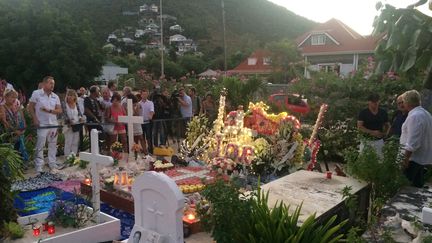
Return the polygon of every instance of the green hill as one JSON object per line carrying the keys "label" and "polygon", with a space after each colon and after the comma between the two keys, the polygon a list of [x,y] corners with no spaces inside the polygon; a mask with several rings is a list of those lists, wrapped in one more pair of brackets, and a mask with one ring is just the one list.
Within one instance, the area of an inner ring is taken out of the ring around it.
{"label": "green hill", "polygon": [[[266,0],[225,0],[227,40],[228,51],[232,53],[238,50],[253,49],[271,41],[287,38],[291,39],[311,28],[314,23]],[[136,26],[140,16],[136,15],[130,16],[124,16],[122,11],[138,11],[140,5],[154,3],[159,6],[159,1],[143,0],[26,0],[22,1],[10,0],[0,0],[0,2],[8,2],[12,4],[23,3],[30,4],[36,9],[51,6],[71,15],[76,21],[88,21],[102,46],[110,32],[123,26]],[[184,35],[197,41],[200,45],[200,49],[206,53],[220,52],[223,45],[221,0],[163,0],[163,13],[177,17],[177,21],[185,30]]]}

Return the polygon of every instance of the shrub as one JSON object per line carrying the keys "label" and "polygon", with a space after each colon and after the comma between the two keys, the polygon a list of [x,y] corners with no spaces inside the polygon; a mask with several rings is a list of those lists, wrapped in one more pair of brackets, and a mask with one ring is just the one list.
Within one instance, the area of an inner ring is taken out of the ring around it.
{"label": "shrub", "polygon": [[12,239],[16,239],[21,238],[24,236],[25,232],[23,228],[17,223],[13,222],[9,222],[4,224],[5,231],[5,235],[10,237]]}
{"label": "shrub", "polygon": [[289,212],[289,207],[280,202],[271,209],[268,204],[268,195],[260,190],[246,197],[234,183],[226,183],[219,181],[214,184],[207,186],[202,195],[209,201],[209,206],[205,205],[198,205],[198,211],[199,215],[207,230],[211,230],[213,238],[219,243],[232,242],[247,243],[252,242],[261,243],[272,242],[276,243],[281,242],[302,242],[306,243],[315,242],[336,242],[344,236],[339,231],[346,221],[335,225],[336,215],[323,224],[317,222],[314,215],[309,216],[301,226],[299,226],[299,219],[301,206],[297,207],[293,213]]}

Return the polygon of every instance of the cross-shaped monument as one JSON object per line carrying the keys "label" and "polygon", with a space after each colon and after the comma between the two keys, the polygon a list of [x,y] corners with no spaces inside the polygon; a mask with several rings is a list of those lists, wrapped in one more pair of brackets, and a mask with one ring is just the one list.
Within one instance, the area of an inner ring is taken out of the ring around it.
{"label": "cross-shaped monument", "polygon": [[95,219],[97,223],[99,223],[100,205],[100,185],[98,165],[100,164],[108,166],[113,164],[113,158],[109,156],[101,155],[99,153],[99,145],[98,130],[92,128],[91,133],[91,153],[85,152],[80,152],[80,159],[89,162],[91,166],[92,190],[92,201],[93,209],[95,213]]}
{"label": "cross-shaped monument", "polygon": [[118,121],[123,123],[127,123],[128,131],[128,135],[129,153],[129,157],[133,156],[132,145],[133,147],[134,142],[134,138],[133,125],[136,124],[142,124],[144,123],[143,118],[142,116],[133,116],[133,106],[132,99],[128,99],[127,102],[127,116],[120,116],[118,117]]}

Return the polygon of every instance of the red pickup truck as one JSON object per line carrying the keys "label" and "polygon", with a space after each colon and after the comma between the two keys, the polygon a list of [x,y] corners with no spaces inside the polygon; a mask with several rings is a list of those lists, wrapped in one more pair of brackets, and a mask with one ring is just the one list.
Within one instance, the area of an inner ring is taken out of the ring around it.
{"label": "red pickup truck", "polygon": [[301,98],[300,95],[296,94],[277,93],[272,95],[269,98],[269,102],[275,105],[281,109],[285,109],[288,111],[302,114],[306,114],[310,112],[310,108],[306,100]]}

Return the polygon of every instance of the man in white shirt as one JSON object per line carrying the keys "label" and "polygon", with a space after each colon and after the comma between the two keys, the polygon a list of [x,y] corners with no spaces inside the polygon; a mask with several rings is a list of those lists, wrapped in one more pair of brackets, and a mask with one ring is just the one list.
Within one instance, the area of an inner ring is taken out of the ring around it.
{"label": "man in white shirt", "polygon": [[403,165],[405,169],[404,173],[414,186],[419,187],[423,187],[424,183],[425,165],[429,165],[432,164],[432,117],[430,113],[420,106],[420,102],[421,98],[419,93],[415,90],[411,90],[404,93],[402,96],[405,108],[409,111],[408,115],[402,126],[402,133],[400,139],[400,143],[404,153]]}
{"label": "man in white shirt", "polygon": [[43,79],[43,85],[42,89],[35,90],[32,95],[29,101],[29,111],[33,120],[34,127],[42,127],[37,130],[37,140],[35,148],[35,166],[37,172],[43,172],[44,159],[43,152],[46,142],[48,142],[48,164],[51,169],[57,169],[56,159],[57,147],[57,128],[50,128],[44,129],[43,126],[53,126],[58,125],[57,117],[62,111],[59,97],[53,92],[55,83],[54,77],[48,76]]}
{"label": "man in white shirt", "polygon": [[152,124],[151,120],[153,119],[154,111],[154,104],[152,101],[148,100],[149,93],[148,89],[144,88],[143,90],[142,88],[141,94],[142,100],[140,101],[141,109],[141,116],[143,116],[144,123],[142,125],[143,135],[146,140],[148,148],[147,152],[148,151],[151,155],[153,153],[153,149]]}

